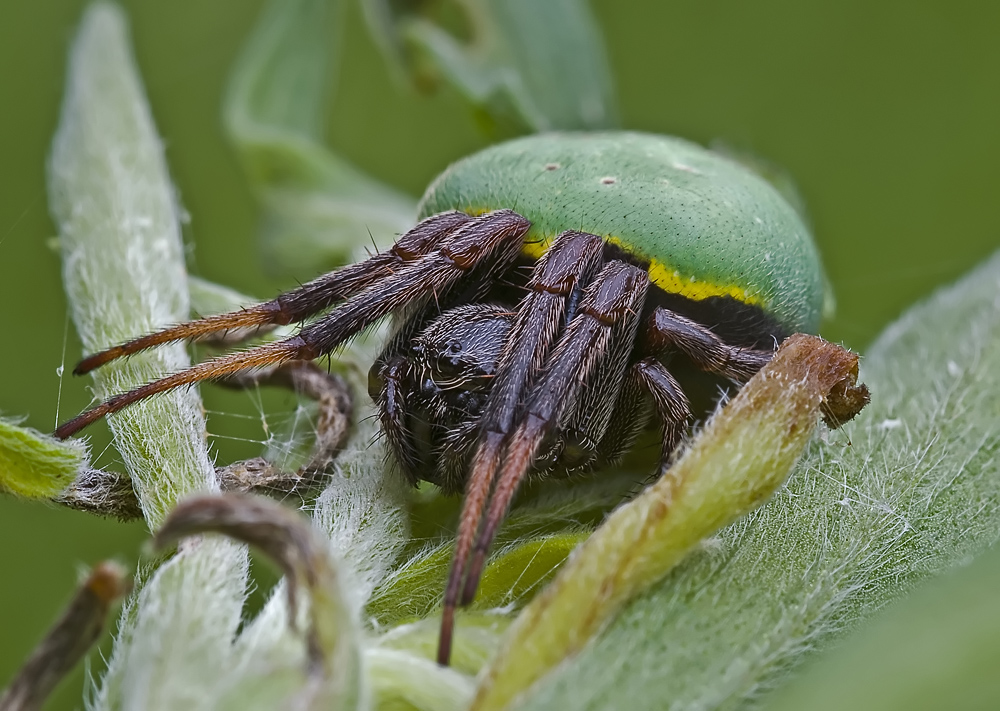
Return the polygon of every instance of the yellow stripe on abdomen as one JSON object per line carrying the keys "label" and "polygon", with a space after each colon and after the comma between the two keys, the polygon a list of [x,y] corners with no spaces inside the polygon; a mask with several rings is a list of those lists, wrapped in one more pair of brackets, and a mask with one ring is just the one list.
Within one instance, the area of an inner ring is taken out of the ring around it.
{"label": "yellow stripe on abdomen", "polygon": [[[744,288],[733,284],[721,284],[684,276],[680,272],[661,261],[637,253],[616,237],[605,237],[604,241],[615,245],[627,253],[649,262],[648,271],[650,281],[665,292],[679,295],[697,302],[712,297],[728,297],[750,305],[762,305],[762,300],[756,295],[749,292]],[[523,243],[521,253],[537,261],[548,249],[551,243],[550,236],[538,240],[536,235],[532,241]]]}

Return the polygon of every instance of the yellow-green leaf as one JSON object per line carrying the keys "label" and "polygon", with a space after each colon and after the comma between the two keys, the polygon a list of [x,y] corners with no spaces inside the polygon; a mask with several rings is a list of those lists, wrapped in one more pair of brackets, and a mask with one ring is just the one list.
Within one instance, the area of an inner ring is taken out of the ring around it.
{"label": "yellow-green leaf", "polygon": [[88,449],[85,443],[79,440],[62,442],[31,429],[21,427],[0,418],[0,490],[22,497],[38,499],[50,499],[60,493],[71,484],[79,472],[88,464]]}

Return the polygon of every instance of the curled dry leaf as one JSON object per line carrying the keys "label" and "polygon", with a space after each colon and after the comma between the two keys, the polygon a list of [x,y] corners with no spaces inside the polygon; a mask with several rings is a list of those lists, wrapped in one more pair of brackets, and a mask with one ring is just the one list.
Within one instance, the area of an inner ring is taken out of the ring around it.
{"label": "curled dry leaf", "polygon": [[821,414],[840,423],[853,418],[868,401],[867,387],[856,384],[858,356],[819,338],[799,334],[787,339],[770,362],[706,426],[682,457],[655,483],[634,500],[616,510],[596,532],[576,550],[551,585],[527,606],[511,629],[501,651],[482,677],[472,708],[478,711],[503,709],[555,665],[579,651],[627,601],[667,574],[701,539],[764,502],[782,483],[802,452]]}
{"label": "curled dry leaf", "polygon": [[105,561],[97,565],[80,586],[63,615],[50,630],[0,698],[0,711],[29,711],[41,708],[44,702],[57,685],[86,653],[101,634],[109,611],[114,603],[126,593],[130,586],[126,573],[122,567],[113,562]]}
{"label": "curled dry leaf", "polygon": [[[241,374],[222,382],[232,387],[254,387],[262,384],[284,387],[316,401],[318,409],[314,443],[307,463],[295,471],[285,471],[263,458],[259,457],[216,468],[216,476],[221,489],[228,492],[269,494],[281,497],[314,489],[321,481],[329,464],[336,458],[350,435],[353,418],[353,403],[350,388],[341,376],[324,371],[313,362],[293,361],[279,366]],[[98,515],[130,520],[141,518],[142,512],[130,479],[124,475],[98,469],[84,468],[66,489],[53,498],[56,503]]]}
{"label": "curled dry leaf", "polygon": [[[260,369],[238,373],[222,381],[221,384],[239,388],[249,388],[261,385],[283,387],[315,401],[319,407],[315,431],[315,440],[309,460],[297,473],[299,478],[304,480],[322,471],[332,462],[343,447],[350,433],[354,411],[351,391],[346,381],[339,375],[325,371],[314,362],[297,360]],[[224,489],[246,491],[243,487],[227,487],[223,484]]]}
{"label": "curled dry leaf", "polygon": [[69,486],[52,499],[56,503],[81,511],[101,516],[112,517],[122,521],[137,520],[143,518],[143,512],[130,478],[126,475],[101,469],[87,468],[79,473]]}
{"label": "curled dry leaf", "polygon": [[357,696],[360,662],[350,610],[343,597],[336,567],[331,559],[328,541],[298,513],[266,498],[233,493],[218,495],[202,495],[185,500],[174,509],[154,538],[154,547],[162,549],[183,538],[205,532],[221,533],[254,546],[274,561],[286,575],[291,621],[296,621],[300,591],[304,590],[309,595],[309,624],[306,632],[309,666],[306,682],[295,705],[302,708],[328,708],[335,699],[337,704],[345,703],[345,697]]}

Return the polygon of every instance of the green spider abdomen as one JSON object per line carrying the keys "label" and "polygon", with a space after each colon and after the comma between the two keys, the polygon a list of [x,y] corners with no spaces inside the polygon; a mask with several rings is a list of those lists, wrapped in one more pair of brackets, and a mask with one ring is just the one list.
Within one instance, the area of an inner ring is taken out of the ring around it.
{"label": "green spider abdomen", "polygon": [[540,257],[556,235],[566,230],[580,230],[601,236],[610,250],[644,265],[665,304],[710,326],[719,326],[744,343],[797,332],[816,332],[824,302],[824,279],[817,250],[801,217],[767,181],[738,163],[684,140],[637,132],[537,134],[491,147],[453,164],[430,185],[421,203],[420,217],[455,208],[475,215],[501,208],[513,209],[532,222],[523,251],[530,258]]}

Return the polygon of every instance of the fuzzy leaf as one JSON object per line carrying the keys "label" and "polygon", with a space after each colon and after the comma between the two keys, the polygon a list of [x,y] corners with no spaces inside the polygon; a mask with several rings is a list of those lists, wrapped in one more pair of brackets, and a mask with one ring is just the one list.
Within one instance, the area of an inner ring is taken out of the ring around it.
{"label": "fuzzy leaf", "polygon": [[[59,229],[63,258],[64,281],[75,324],[86,350],[94,351],[187,318],[189,309],[185,267],[174,193],[149,108],[128,47],[124,19],[114,5],[96,4],[87,12],[71,52],[65,97],[49,164],[50,207]],[[117,446],[127,466],[149,525],[155,529],[178,498],[188,493],[215,486],[214,471],[205,443],[205,425],[197,390],[184,388],[139,404],[108,418]],[[177,344],[152,350],[94,372],[96,395],[105,398],[191,364],[183,345]]]}
{"label": "fuzzy leaf", "polygon": [[813,650],[826,645],[916,584],[981,552],[1000,538],[1000,327],[1000,253],[965,279],[912,309],[871,347],[861,377],[871,388],[872,404],[854,424],[824,440],[814,441],[787,484],[767,505],[727,528],[661,582],[631,604],[579,656],[539,684],[522,708],[718,709],[747,707]]}
{"label": "fuzzy leaf", "polygon": [[322,145],[324,102],[330,68],[340,51],[342,0],[274,0],[266,6],[231,75],[224,110],[226,128],[238,151],[263,211],[263,247],[268,263],[299,276],[320,268],[328,269],[354,257],[369,232],[378,244],[386,244],[411,226],[416,212],[415,201],[370,177]]}
{"label": "fuzzy leaf", "polygon": [[375,709],[389,711],[403,709],[415,711],[465,711],[473,689],[472,680],[462,673],[439,665],[435,662],[391,649],[372,648],[366,653],[366,668],[374,688]]}
{"label": "fuzzy leaf", "polygon": [[993,549],[968,567],[932,582],[886,613],[876,624],[851,636],[843,646],[820,658],[763,707],[768,711],[831,711],[849,708],[856,711],[930,711],[938,709],[1000,709],[1000,677],[995,666],[1000,656],[1000,606],[996,597],[1000,584],[1000,550]]}
{"label": "fuzzy leaf", "polygon": [[[469,612],[458,617],[456,624],[458,630],[451,657],[450,668],[474,677],[494,654],[503,633],[508,629],[511,618],[500,609],[487,612]],[[440,615],[409,623],[395,626],[378,639],[378,647],[410,653],[436,664],[437,652],[440,630]],[[471,700],[472,686],[468,693]]]}
{"label": "fuzzy leaf", "polygon": [[[548,582],[575,546],[587,537],[589,530],[580,530],[548,535],[539,535],[534,531],[497,548],[485,570],[472,607],[477,610],[523,605]],[[382,625],[393,625],[434,614],[441,607],[441,592],[444,588],[453,552],[450,540],[437,546],[426,548],[408,559],[376,592],[365,611]]]}
{"label": "fuzzy leaf", "polygon": [[0,418],[0,491],[27,498],[50,499],[65,490],[86,467],[88,462],[88,448],[84,442],[77,440],[62,442],[28,428],[21,427]]}
{"label": "fuzzy leaf", "polygon": [[229,312],[254,304],[257,300],[228,287],[197,277],[188,275],[187,286],[189,292],[192,312],[201,317]]}
{"label": "fuzzy leaf", "polygon": [[[71,51],[65,99],[49,166],[50,204],[61,235],[65,282],[75,322],[85,347],[91,351],[188,317],[188,303],[183,256],[174,198],[162,151],[129,48],[125,19],[117,7],[99,2],[87,9]],[[190,545],[146,578],[137,595],[125,603],[122,623],[106,675],[91,702],[91,708],[195,709],[218,678],[238,625],[246,583],[247,561],[245,548],[227,541],[203,541]],[[201,402],[195,389],[175,391],[139,404],[109,419],[115,442],[127,466],[149,526],[157,527],[180,496],[218,486],[207,450]],[[124,390],[190,363],[183,345],[163,347],[102,369],[94,376],[99,397]]]}
{"label": "fuzzy leaf", "polygon": [[124,605],[117,635],[107,671],[94,690],[88,707],[94,711],[137,709],[164,711],[181,708],[191,711],[213,709],[223,681],[230,672],[232,643],[240,624],[243,599],[246,591],[247,560],[245,547],[224,539],[194,540],[153,571],[141,571],[139,580],[140,588]]}
{"label": "fuzzy leaf", "polygon": [[611,77],[600,33],[585,0],[459,0],[450,3],[451,17],[437,13],[441,5],[391,2],[387,0],[365,0],[366,17],[386,52],[400,70],[408,74],[418,86],[427,87],[441,80],[451,84],[486,116],[504,118],[529,131],[605,129],[619,124]]}

